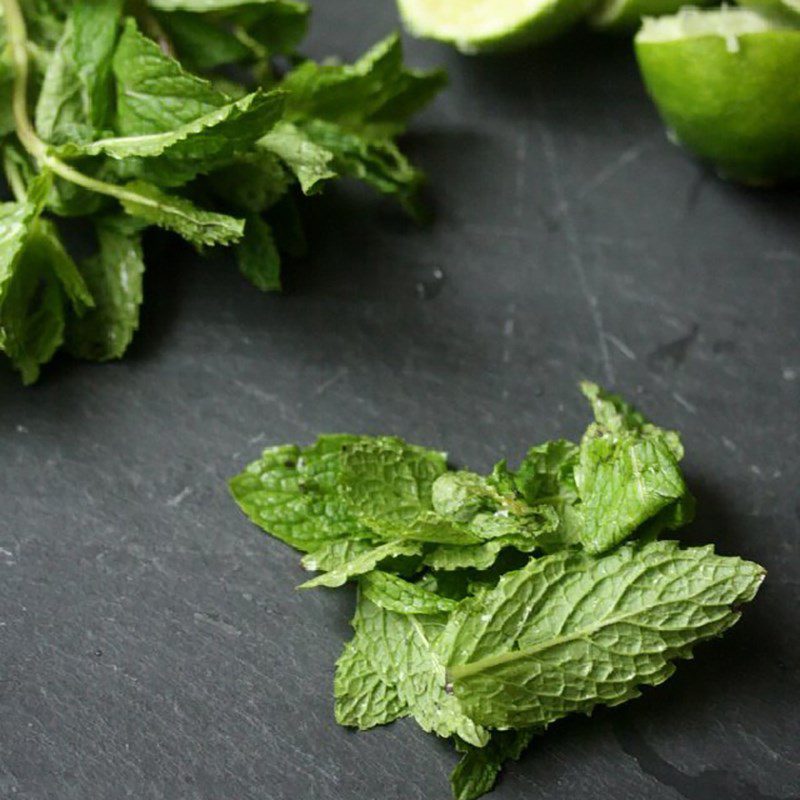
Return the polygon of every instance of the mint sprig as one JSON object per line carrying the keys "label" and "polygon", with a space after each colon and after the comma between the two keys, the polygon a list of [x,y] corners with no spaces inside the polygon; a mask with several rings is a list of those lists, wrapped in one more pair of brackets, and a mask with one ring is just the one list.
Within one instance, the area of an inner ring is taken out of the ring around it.
{"label": "mint sprig", "polygon": [[698,643],[720,635],[739,619],[741,606],[754,598],[765,572],[755,563],[716,554],[711,546],[686,548],[658,537],[691,521],[694,503],[678,466],[684,452],[678,435],[653,425],[620,398],[584,382],[595,417],[579,443],[558,440],[533,447],[515,471],[500,461],[489,476],[448,468],[444,455],[391,437],[323,436],[311,448],[274,447],[230,483],[233,496],[248,516],[269,533],[305,552],[303,567],[321,574],[302,585],[336,587],[353,580],[359,587],[353,634],[335,668],[335,718],[344,726],[366,729],[410,716],[425,730],[452,740],[461,758],[450,779],[455,800],[473,800],[492,789],[504,762],[517,759],[532,739],[561,717],[636,698],[642,686],[661,684]]}
{"label": "mint sprig", "polygon": [[[444,85],[443,73],[406,70],[398,36],[387,37],[353,65],[316,64],[296,52],[307,26],[308,6],[288,0],[116,0],[26,4],[16,0],[0,0],[0,141],[4,174],[16,201],[0,205],[0,348],[29,384],[62,346],[78,357],[102,361],[122,356],[137,329],[144,267],[141,235],[149,225],[173,232],[200,249],[217,245],[233,247],[241,273],[261,291],[280,290],[281,256],[300,254],[303,244],[295,205],[339,177],[353,177],[396,199],[412,213],[418,212],[417,191],[423,178],[395,144],[410,119]],[[96,253],[86,261],[73,262],[61,236],[76,218],[85,218],[96,233]],[[76,282],[85,284],[81,303],[72,302]],[[49,256],[42,250],[45,238],[52,245]]]}

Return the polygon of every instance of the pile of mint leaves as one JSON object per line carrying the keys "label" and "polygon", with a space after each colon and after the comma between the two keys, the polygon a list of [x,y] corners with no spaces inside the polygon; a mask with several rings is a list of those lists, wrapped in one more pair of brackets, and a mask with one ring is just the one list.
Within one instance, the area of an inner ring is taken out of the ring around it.
{"label": "pile of mint leaves", "polygon": [[[122,357],[137,328],[143,291],[142,231],[153,225],[172,231],[197,247],[233,245],[240,270],[261,291],[280,289],[281,255],[300,256],[305,249],[297,202],[340,177],[354,178],[398,199],[412,214],[420,209],[416,196],[422,177],[395,144],[411,116],[431,100],[445,82],[443,73],[406,70],[398,36],[387,37],[353,65],[317,64],[296,52],[307,28],[308,6],[291,0],[2,0],[0,19],[0,143],[3,171],[14,202],[0,203],[0,347],[27,384],[37,380],[41,367],[62,347],[79,358],[101,361]],[[70,227],[96,246],[85,258],[76,258],[68,247]]]}
{"label": "pile of mint leaves", "polygon": [[270,534],[304,553],[303,567],[321,573],[300,587],[339,587],[351,580],[359,587],[353,634],[337,663],[334,684],[336,720],[362,730],[412,716],[424,730],[451,739],[461,757],[450,779],[455,800],[473,800],[491,790],[505,761],[517,759],[533,738],[555,721],[574,712],[590,713],[596,705],[614,706],[639,695],[639,686],[657,685],[673,674],[676,659],[691,658],[693,645],[721,634],[739,619],[741,605],[753,599],[766,573],[755,563],[715,554],[712,546],[682,548],[678,542],[660,538],[692,521],[694,502],[680,470],[683,448],[678,435],[653,425],[619,397],[583,383],[595,417],[579,443],[559,439],[531,448],[515,471],[501,460],[488,476],[449,468],[444,454],[389,437],[326,435],[305,449],[292,445],[273,447],[229,483],[234,498],[249,518]]}

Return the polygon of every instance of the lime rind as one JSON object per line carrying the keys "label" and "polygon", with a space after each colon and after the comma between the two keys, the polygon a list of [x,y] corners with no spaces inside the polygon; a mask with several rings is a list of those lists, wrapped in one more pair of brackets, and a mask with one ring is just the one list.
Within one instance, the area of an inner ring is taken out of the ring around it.
{"label": "lime rind", "polygon": [[398,0],[399,10],[405,26],[412,35],[436,40],[451,44],[465,54],[516,49],[527,45],[539,43],[555,37],[584,17],[596,0],[459,0]]}

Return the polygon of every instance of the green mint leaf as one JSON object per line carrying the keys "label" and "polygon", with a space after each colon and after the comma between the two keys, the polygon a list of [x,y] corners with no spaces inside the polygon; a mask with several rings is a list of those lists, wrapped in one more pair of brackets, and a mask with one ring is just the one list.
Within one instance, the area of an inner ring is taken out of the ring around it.
{"label": "green mint leaf", "polygon": [[432,509],[432,488],[435,480],[447,470],[445,454],[408,444],[396,437],[381,437],[356,443],[346,449],[342,457],[341,486],[343,496],[354,514],[366,519],[379,519],[400,524],[412,522],[424,511]]}
{"label": "green mint leaf", "polygon": [[302,558],[301,563],[304,569],[311,571],[329,572],[340,568],[357,557],[373,550],[378,544],[367,539],[335,539],[324,542]]}
{"label": "green mint leaf", "polygon": [[[150,0],[149,5],[160,12],[159,19],[170,34],[182,58],[200,69],[208,69],[218,66],[283,53],[292,53],[306,33],[310,8],[304,3],[287,0],[267,0],[244,2],[240,0]],[[223,26],[213,24],[222,19]],[[236,30],[238,35],[228,32],[232,29]],[[202,48],[206,52],[198,53],[198,48]]]}
{"label": "green mint leaf", "polygon": [[[363,575],[372,571],[383,561],[401,556],[412,556],[419,555],[422,551],[422,545],[416,542],[399,540],[394,542],[384,543],[355,556],[331,570],[302,584],[297,588],[306,589],[322,586],[333,588],[344,585],[348,580]],[[312,554],[312,559],[304,561],[304,565],[307,569],[310,563],[316,563]]]}
{"label": "green mint leaf", "polygon": [[383,609],[406,614],[434,614],[453,611],[457,604],[454,600],[444,597],[388,572],[376,570],[362,576],[359,581],[359,587],[364,597]]}
{"label": "green mint leaf", "polygon": [[372,666],[363,650],[359,648],[358,639],[354,639],[346,644],[342,654],[337,662],[334,681],[335,715],[337,722],[344,726],[365,730],[380,725],[387,724],[408,714],[408,708],[400,698],[396,686],[383,680],[379,674]]}
{"label": "green mint leaf", "polygon": [[247,217],[245,226],[244,237],[236,248],[236,256],[240,272],[255,286],[262,291],[281,291],[281,259],[270,227],[257,213]]}
{"label": "green mint leaf", "polygon": [[304,63],[288,75],[283,85],[290,93],[287,108],[288,119],[317,119],[341,124],[343,128],[355,132],[360,130],[374,138],[395,135],[402,132],[410,116],[429,102],[444,86],[446,78],[442,71],[420,72],[406,69],[403,64],[402,44],[399,36],[395,34],[377,44],[353,65],[318,64],[310,61]]}
{"label": "green mint leaf", "polygon": [[39,259],[48,261],[53,274],[58,279],[65,294],[71,303],[73,310],[80,315],[95,305],[93,297],[80,271],[60,240],[58,231],[54,224],[48,220],[39,219],[34,228],[36,247],[40,252]]}
{"label": "green mint leaf", "polygon": [[35,124],[38,133],[46,142],[89,141],[95,132],[105,130],[110,120],[112,91],[111,78],[111,65],[121,18],[122,4],[120,0],[97,3],[90,0],[77,0],[72,7],[61,37],[50,58],[36,105]]}
{"label": "green mint leaf", "polygon": [[339,494],[339,481],[343,446],[360,443],[365,437],[337,435],[320,437],[313,446],[303,449],[292,445],[266,449],[260,459],[230,481],[230,488],[234,498],[246,515],[267,532],[299,550],[306,552],[316,551],[327,542],[348,539],[369,539],[372,535],[368,528],[358,521]]}
{"label": "green mint leaf", "polygon": [[168,132],[201,118],[227,104],[229,99],[209,82],[185,71],[177,61],[164,54],[157,44],[140,33],[134,21],[129,19],[120,38],[113,60],[113,70],[116,81],[117,99],[116,132],[122,136],[136,136]]}
{"label": "green mint leaf", "polygon": [[240,156],[231,163],[212,172],[206,179],[215,195],[235,209],[252,214],[259,214],[273,207],[284,197],[292,184],[291,176],[276,156],[259,148],[248,154]]}
{"label": "green mint leaf", "polygon": [[292,123],[281,121],[257,143],[260,147],[280,158],[294,174],[300,183],[302,191],[306,194],[313,194],[320,190],[325,181],[338,177],[338,172],[333,169],[334,155],[331,151],[317,144],[308,137],[307,133]]}
{"label": "green mint leaf", "polygon": [[454,800],[475,800],[493,789],[503,765],[510,760],[518,760],[522,753],[528,746],[533,736],[533,732],[524,730],[494,731],[487,745],[480,749],[456,740],[456,748],[463,755],[451,775],[450,781]]}
{"label": "green mint leaf", "polygon": [[294,125],[300,125],[307,142],[316,149],[315,157],[319,159],[325,154],[327,163],[337,174],[363,181],[384,194],[398,194],[402,199],[411,198],[423,183],[423,175],[412,166],[393,141],[386,139],[373,139],[360,132],[350,131],[338,124],[324,120],[313,119]]}
{"label": "green mint leaf", "polygon": [[80,358],[97,361],[119,358],[124,354],[139,324],[139,308],[142,301],[142,283],[144,268],[140,232],[130,219],[113,217],[96,220],[95,226],[98,243],[98,253],[82,263],[81,268],[95,302],[95,307],[81,316],[71,315],[68,319],[66,333],[66,346],[71,354]]}
{"label": "green mint leaf", "polygon": [[483,544],[460,546],[442,546],[434,548],[424,556],[424,564],[433,570],[445,572],[469,568],[480,570],[489,568],[495,561],[506,544],[502,539],[496,539]]}
{"label": "green mint leaf", "polygon": [[52,55],[42,85],[35,111],[35,126],[38,134],[45,141],[51,142],[59,140],[74,139],[79,141],[91,138],[93,132],[86,111],[77,69],[73,59],[74,45],[73,37],[74,33],[71,19],[65,27],[63,35]]}
{"label": "green mint leaf", "polygon": [[554,552],[580,543],[582,520],[577,507],[580,501],[575,480],[575,469],[579,461],[580,447],[566,440],[556,440],[530,449],[513,477],[518,490],[524,499],[531,505],[550,504],[560,517],[558,527],[553,531],[544,534],[539,540],[539,545],[545,552]]}
{"label": "green mint leaf", "polygon": [[613,433],[618,433],[626,431],[635,431],[646,435],[657,432],[663,435],[666,441],[674,453],[676,459],[681,460],[683,456],[683,448],[677,433],[663,430],[649,423],[643,415],[618,395],[607,392],[592,382],[585,381],[580,384],[582,392],[590,402],[598,426]]}
{"label": "green mint leaf", "polygon": [[2,303],[9,283],[15,273],[17,265],[26,243],[32,232],[35,223],[42,211],[52,184],[52,177],[48,174],[43,174],[32,181],[29,185],[26,199],[21,202],[0,204],[0,303]]}
{"label": "green mint leaf", "polygon": [[75,0],[70,13],[74,28],[72,40],[72,63],[76,70],[81,89],[82,103],[86,119],[95,131],[102,131],[108,126],[112,111],[113,89],[111,67],[122,18],[122,0]]}
{"label": "green mint leaf", "polygon": [[75,312],[81,312],[93,302],[77,268],[61,243],[55,226],[48,221],[39,219],[32,222],[17,260],[13,275],[6,285],[0,308],[0,347],[21,374],[23,383],[29,384],[37,381],[41,365],[49,361],[63,342],[67,303],[71,302]]}
{"label": "green mint leaf", "polygon": [[253,50],[249,47],[228,28],[219,25],[216,18],[186,11],[176,11],[172,13],[162,13],[158,15],[158,21],[170,40],[183,66],[193,71],[208,71],[227,65],[238,64],[251,60],[253,56]]}
{"label": "green mint leaf", "polygon": [[673,448],[664,433],[657,429],[616,433],[596,425],[590,427],[582,441],[579,462],[575,469],[575,481],[581,501],[581,543],[590,552],[599,553],[611,548],[628,537],[642,524],[685,495],[687,491]]}
{"label": "green mint leaf", "polygon": [[321,160],[324,152],[334,156],[324,167],[366,182],[382,192],[396,194],[411,209],[422,175],[409,164],[394,142],[394,137],[403,132],[410,115],[429,102],[445,83],[442,72],[423,73],[405,69],[402,60],[402,47],[399,37],[395,35],[378,44],[353,65],[322,65],[306,62],[289,74],[282,85],[288,92],[286,117],[318,151],[315,156]]}
{"label": "green mint leaf", "polygon": [[580,384],[581,390],[590,403],[597,423],[607,429],[614,431],[638,429],[647,424],[643,415],[618,395],[607,392],[597,385],[589,381],[585,381]]}
{"label": "green mint leaf", "polygon": [[120,202],[127,213],[149,223],[177,233],[191,243],[199,247],[221,244],[230,244],[239,240],[244,233],[244,221],[225,215],[207,211],[199,208],[186,198],[166,194],[158,188],[143,181],[134,181],[125,185],[126,196]]}
{"label": "green mint leaf", "polygon": [[658,542],[640,547],[627,545],[599,559],[570,551],[532,560],[526,568],[505,575],[495,588],[461,604],[450,619],[441,649],[448,654],[448,672],[455,694],[467,714],[478,723],[492,727],[544,727],[570,712],[590,712],[596,704],[614,705],[637,696],[639,685],[657,685],[672,675],[675,659],[690,657],[694,644],[721,634],[739,619],[738,607],[754,597],[764,577],[764,570],[754,563],[715,555],[711,547],[679,549],[676,542]]}
{"label": "green mint leaf", "polygon": [[371,667],[386,684],[394,686],[401,702],[424,730],[445,737],[456,735],[468,742],[480,747],[488,741],[488,733],[463,714],[456,698],[445,691],[445,667],[436,651],[436,640],[447,619],[445,615],[430,616],[401,614],[383,609],[361,595],[353,623],[355,635],[351,646],[363,653]]}
{"label": "green mint leaf", "polygon": [[488,479],[476,474],[462,471],[446,473],[436,480],[432,492],[432,499],[435,510],[464,524],[470,532],[481,540],[508,538],[525,541],[530,545],[527,549],[532,549],[541,535],[553,531],[558,525],[558,516],[549,505],[530,506],[514,489],[499,490],[495,477],[499,468],[495,468],[495,474]]}
{"label": "green mint leaf", "polygon": [[117,160],[137,159],[129,173],[155,181],[162,185],[181,185],[201,173],[206,173],[246,152],[279,118],[283,104],[283,97],[278,91],[266,94],[258,91],[233,102],[223,105],[200,117],[171,130],[155,133],[105,138],[86,144],[68,143],[56,149],[56,154],[62,158],[105,155]]}

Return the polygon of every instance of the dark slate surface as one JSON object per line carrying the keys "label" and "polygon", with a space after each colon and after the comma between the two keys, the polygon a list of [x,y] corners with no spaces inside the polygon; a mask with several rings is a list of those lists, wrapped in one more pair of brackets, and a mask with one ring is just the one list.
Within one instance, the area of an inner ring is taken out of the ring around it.
{"label": "dark slate surface", "polygon": [[[457,462],[485,470],[499,454],[517,459],[531,442],[580,432],[588,414],[574,384],[592,376],[634,397],[654,419],[684,432],[688,474],[702,506],[689,538],[764,562],[771,574],[757,602],[726,640],[706,646],[667,684],[627,707],[556,725],[505,778],[495,797],[751,800],[800,797],[800,677],[798,669],[800,343],[796,314],[800,297],[800,203],[795,193],[750,193],[719,182],[669,145],[640,85],[627,43],[580,37],[538,54],[470,61],[430,44],[408,43],[411,62],[448,65],[453,86],[419,123],[408,145],[430,174],[438,218],[431,229],[416,229],[390,206],[361,192],[340,192],[313,203],[309,220],[314,256],[294,271],[287,297],[262,296],[244,284],[224,257],[207,261],[158,238],[151,240],[146,312],[140,338],[124,363],[99,367],[59,361],[35,389],[22,390],[8,371],[0,374],[0,453],[0,797],[30,800],[261,800],[309,798],[434,800],[448,797],[449,749],[405,723],[358,736],[337,728],[331,714],[331,673],[347,631],[353,596],[345,592],[294,593],[301,576],[296,554],[251,528],[228,499],[223,480],[269,443],[309,439],[321,431],[393,432],[449,451]],[[309,51],[351,58],[396,24],[391,2],[319,1]]]}

